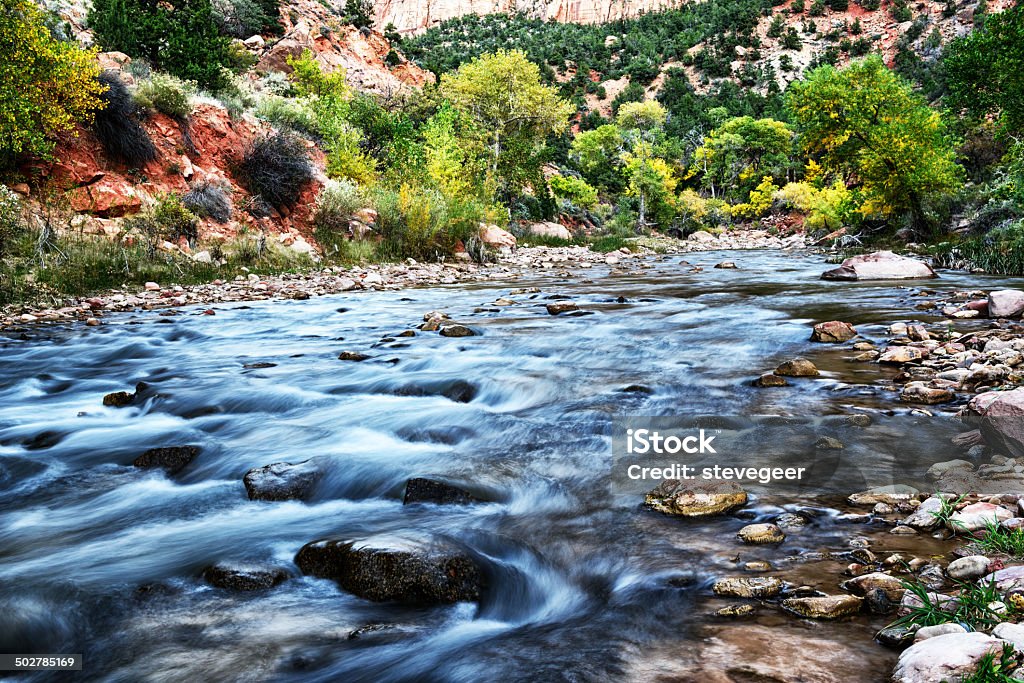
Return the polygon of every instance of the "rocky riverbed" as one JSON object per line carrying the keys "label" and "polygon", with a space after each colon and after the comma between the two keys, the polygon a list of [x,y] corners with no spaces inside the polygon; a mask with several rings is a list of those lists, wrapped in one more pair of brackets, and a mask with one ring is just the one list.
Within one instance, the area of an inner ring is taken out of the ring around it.
{"label": "rocky riverbed", "polygon": [[530,247],[498,250],[495,263],[479,264],[457,259],[450,263],[420,263],[410,259],[403,263],[345,267],[338,266],[301,274],[263,275],[253,272],[226,281],[216,280],[208,284],[187,287],[149,283],[139,290],[123,290],[67,301],[63,306],[51,308],[12,306],[0,310],[0,328],[41,322],[78,321],[94,326],[101,324],[103,316],[112,312],[161,309],[202,304],[279,299],[305,300],[310,297],[358,290],[373,291],[521,278],[537,271],[567,272],[604,264],[622,272],[644,267],[644,258],[656,253],[676,254],[727,249],[798,249],[806,246],[802,233],[780,238],[763,231],[726,232],[716,235],[701,231],[684,240],[657,238],[640,240],[635,246],[608,253],[595,252],[586,247]]}
{"label": "rocky riverbed", "polygon": [[[600,255],[566,248],[520,250],[495,266],[435,267],[467,276],[441,286],[400,279],[399,270],[420,274],[435,269],[411,263],[340,293],[312,291],[306,302],[243,281],[216,286],[239,300],[173,302],[177,292],[137,293],[128,308],[89,308],[102,324],[89,327],[14,321],[0,340],[0,531],[7,553],[0,577],[19,591],[2,593],[5,647],[32,641],[55,651],[82,651],[98,678],[418,681],[428,670],[440,680],[466,680],[501,665],[508,680],[849,681],[923,683],[969,675],[991,651],[1015,669],[1022,573],[1012,536],[1022,523],[1023,442],[996,405],[1015,415],[1016,375],[982,368],[1017,367],[1014,318],[946,318],[954,292],[1012,290],[1012,281],[947,272],[932,280],[821,280],[824,260],[801,252],[739,251]],[[742,415],[785,415],[786,442],[839,472],[839,489],[767,489],[745,484],[707,491],[669,483],[635,493],[612,485],[600,454],[609,451],[609,415],[714,415],[738,431]],[[865,482],[888,466],[886,487],[854,486],[843,467],[860,464]],[[914,381],[952,394],[944,402],[920,402]],[[969,372],[955,387],[937,383],[949,362]],[[387,268],[314,275],[354,281]],[[904,582],[919,587],[935,609],[916,622],[923,602]]]}

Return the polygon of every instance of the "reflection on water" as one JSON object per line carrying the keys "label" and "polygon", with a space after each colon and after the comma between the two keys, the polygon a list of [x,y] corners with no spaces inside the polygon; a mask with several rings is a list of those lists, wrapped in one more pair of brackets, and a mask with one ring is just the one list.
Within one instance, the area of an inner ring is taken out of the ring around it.
{"label": "reflection on water", "polygon": [[[868,337],[880,338],[888,321],[914,318],[912,292],[893,283],[830,283],[817,280],[825,262],[805,256],[749,252],[729,255],[742,269],[693,272],[664,257],[638,275],[588,271],[591,280],[545,277],[530,281],[217,307],[217,316],[135,314],[110,317],[102,328],[43,329],[33,340],[0,340],[0,644],[6,652],[84,652],[83,680],[128,681],[475,681],[496,672],[509,681],[646,679],[689,671],[709,633],[706,582],[734,567],[736,517],[696,523],[664,518],[608,495],[611,421],[615,416],[693,413],[822,415],[891,408],[890,397],[874,383],[890,371],[846,363],[842,349],[809,348],[809,324],[822,319],[848,320]],[[491,584],[479,604],[423,609],[371,603],[342,592],[331,582],[298,577],[291,560],[302,544],[321,537],[354,538],[404,529],[437,534],[465,543],[486,565]],[[241,481],[245,471],[271,463],[316,458],[327,473],[309,502],[249,502]],[[296,577],[267,592],[237,594],[209,587],[198,577],[204,567],[218,560],[270,561],[291,568]],[[404,482],[413,476],[442,476],[491,493],[491,503],[468,506],[401,505]],[[810,529],[758,557],[777,560],[810,549],[845,548],[852,532],[835,524],[828,505]],[[812,353],[824,376],[780,390],[755,390],[748,381],[792,355]],[[153,446],[201,444],[200,457],[174,478],[130,467],[133,458]],[[892,657],[870,642],[871,624],[820,628],[818,637],[862,635],[848,670],[883,670]],[[448,339],[431,332],[396,338],[436,308],[475,329],[480,336]],[[102,396],[140,383],[150,384],[140,404],[118,409],[101,406]],[[571,297],[590,315],[549,317],[542,306],[551,294]],[[541,286],[541,294],[515,295],[517,305],[474,313],[517,286]],[[954,275],[940,281],[944,287],[992,287],[999,282]],[[812,576],[805,564],[793,570],[829,589],[839,565]],[[754,516],[799,505],[796,499],[756,502]],[[723,640],[703,651],[706,658],[739,656]],[[364,363],[337,360],[343,349],[371,355]],[[709,252],[687,259],[709,267],[723,256]],[[762,623],[792,629],[794,623],[768,615]]]}

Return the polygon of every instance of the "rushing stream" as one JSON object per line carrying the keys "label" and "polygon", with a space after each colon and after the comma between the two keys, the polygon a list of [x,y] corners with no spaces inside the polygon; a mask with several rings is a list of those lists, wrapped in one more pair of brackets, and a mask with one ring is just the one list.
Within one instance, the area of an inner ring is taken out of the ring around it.
{"label": "rushing stream", "polygon": [[[736,681],[787,680],[726,672],[748,660],[805,657],[834,681],[885,681],[895,655],[871,640],[884,618],[812,625],[768,609],[741,623],[713,619],[707,582],[732,570],[738,551],[732,535],[746,521],[730,517],[692,523],[665,517],[607,495],[611,417],[671,413],[822,415],[901,407],[874,382],[896,372],[844,360],[850,351],[806,342],[812,321],[850,320],[867,337],[881,338],[888,322],[921,318],[912,284],[823,282],[821,258],[768,252],[687,255],[706,270],[694,274],[675,257],[652,258],[641,273],[611,275],[605,266],[563,277],[552,271],[530,280],[217,306],[214,317],[189,308],[172,317],[150,312],[109,316],[101,328],[40,328],[26,338],[0,338],[0,644],[3,652],[84,653],[85,668],[79,674],[40,674],[18,680],[182,681]],[[353,597],[326,580],[302,577],[292,564],[299,547],[318,538],[353,538],[390,533],[427,532],[458,539],[488,560],[491,581],[479,604],[412,609]],[[329,473],[308,503],[249,501],[241,477],[252,467],[313,458]],[[902,539],[877,530],[831,524],[828,516],[779,549],[759,549],[757,557],[770,560],[806,550],[845,549],[856,534],[885,549],[928,553],[930,539]],[[295,576],[271,590],[240,594],[208,586],[200,576],[204,567],[222,559],[270,562],[289,568]],[[403,484],[413,476],[439,476],[472,485],[495,502],[469,506],[402,505]],[[825,375],[781,390],[755,389],[749,381],[788,357],[810,355]],[[146,448],[200,444],[197,459],[175,477],[130,466]],[[380,340],[416,326],[435,308],[481,333],[477,337],[447,338],[431,333]],[[793,567],[786,578],[835,592],[837,563]],[[133,388],[141,380],[151,385],[149,399],[125,408],[102,407],[103,394]],[[932,287],[992,289],[1001,280],[945,272]],[[549,317],[543,307],[552,295],[568,296],[591,315]],[[514,295],[517,305],[491,310],[493,300],[532,285],[541,293]],[[342,350],[367,352],[373,358],[359,363],[337,360]],[[740,270],[710,268],[727,256]],[[755,500],[754,515],[777,507]],[[620,391],[631,384],[651,392]]]}

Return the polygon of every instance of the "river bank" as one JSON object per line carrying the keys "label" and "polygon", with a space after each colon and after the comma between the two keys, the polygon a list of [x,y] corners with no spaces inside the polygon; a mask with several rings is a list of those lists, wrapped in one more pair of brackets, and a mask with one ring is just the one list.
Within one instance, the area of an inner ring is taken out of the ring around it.
{"label": "river bank", "polygon": [[496,262],[481,264],[459,259],[448,263],[406,261],[401,263],[313,268],[308,272],[272,274],[253,272],[227,280],[215,280],[207,284],[185,286],[151,283],[140,289],[118,290],[70,299],[61,307],[14,305],[0,309],[0,328],[47,322],[79,322],[98,327],[106,313],[171,308],[191,305],[263,300],[275,298],[300,300],[347,291],[372,291],[477,282],[528,276],[532,272],[559,272],[590,268],[597,264],[609,265],[619,270],[627,270],[641,263],[644,257],[659,253],[678,254],[715,250],[770,249],[800,249],[806,246],[802,233],[781,238],[762,231],[738,231],[713,235],[702,231],[690,239],[648,238],[637,240],[633,246],[608,253],[595,252],[584,246],[536,246],[495,252]]}

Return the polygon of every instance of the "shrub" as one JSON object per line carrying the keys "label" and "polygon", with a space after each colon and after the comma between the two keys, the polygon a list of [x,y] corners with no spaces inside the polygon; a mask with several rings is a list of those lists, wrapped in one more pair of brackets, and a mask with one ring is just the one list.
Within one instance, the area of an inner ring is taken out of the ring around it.
{"label": "shrub", "polygon": [[255,140],[246,151],[239,167],[239,171],[250,191],[259,196],[274,206],[290,206],[296,202],[302,189],[313,177],[313,168],[302,140],[293,134],[281,132]]}
{"label": "shrub", "polygon": [[781,201],[785,207],[793,208],[806,213],[805,226],[811,230],[821,229],[834,230],[840,227],[854,223],[858,216],[855,197],[840,180],[833,185],[820,190],[805,182],[789,183],[776,194],[775,198]]}
{"label": "shrub", "polygon": [[756,188],[750,191],[748,203],[736,204],[732,209],[733,215],[749,218],[759,218],[769,211],[772,205],[776,194],[780,189],[774,184],[771,176],[764,176]]}
{"label": "shrub", "polygon": [[208,217],[221,224],[225,223],[230,220],[233,208],[229,194],[221,185],[208,181],[200,181],[192,186],[189,192],[182,197],[183,205],[198,217]]}
{"label": "shrub", "polygon": [[139,84],[135,96],[135,101],[139,106],[154,109],[179,120],[185,119],[191,112],[190,94],[194,91],[195,84],[187,82],[165,73],[153,73],[150,79]]}
{"label": "shrub", "polygon": [[591,186],[585,181],[579,178],[569,176],[555,175],[548,181],[555,196],[564,199],[581,208],[588,208],[594,206],[597,202],[597,190]]}
{"label": "shrub", "polygon": [[138,106],[117,74],[113,72],[105,72],[99,76],[99,82],[108,88],[102,96],[105,106],[97,112],[92,127],[94,133],[103,146],[108,155],[133,167],[140,167],[156,158],[157,151],[149,135],[141,125],[138,118]]}
{"label": "shrub", "polygon": [[121,51],[136,59],[143,58],[155,67],[213,90],[217,90],[225,84],[225,74],[223,68],[231,64],[229,39],[221,35],[209,0],[95,0],[87,18],[97,41],[104,49]]}
{"label": "shrub", "polygon": [[172,193],[162,197],[147,211],[129,219],[125,223],[126,232],[138,234],[143,240],[151,257],[155,255],[159,243],[165,240],[175,242],[183,236],[192,247],[198,239],[198,217],[187,208],[182,198]]}
{"label": "shrub", "polygon": [[97,79],[100,72],[93,51],[83,51],[77,45],[56,40],[46,27],[44,13],[30,0],[6,0],[0,11],[0,91],[3,95],[0,118],[0,166],[22,153],[47,157],[53,149],[55,136],[74,132],[76,124],[89,122],[96,110],[103,107],[102,94],[103,86]]}
{"label": "shrub", "polygon": [[0,259],[6,254],[9,244],[24,228],[20,198],[17,194],[4,185],[0,185]]}
{"label": "shrub", "polygon": [[319,136],[320,131],[316,116],[310,107],[304,101],[273,95],[262,98],[259,102],[256,112],[258,116],[281,128],[312,136]]}
{"label": "shrub", "polygon": [[356,186],[349,181],[330,181],[317,197],[313,218],[316,239],[324,250],[325,255],[337,257],[343,260],[361,260],[353,257],[348,248],[349,221],[357,210],[366,205],[366,201]]}
{"label": "shrub", "polygon": [[346,180],[329,181],[317,198],[313,218],[315,225],[319,228],[337,231],[347,231],[349,221],[355,212],[366,205],[366,201],[356,185]]}

